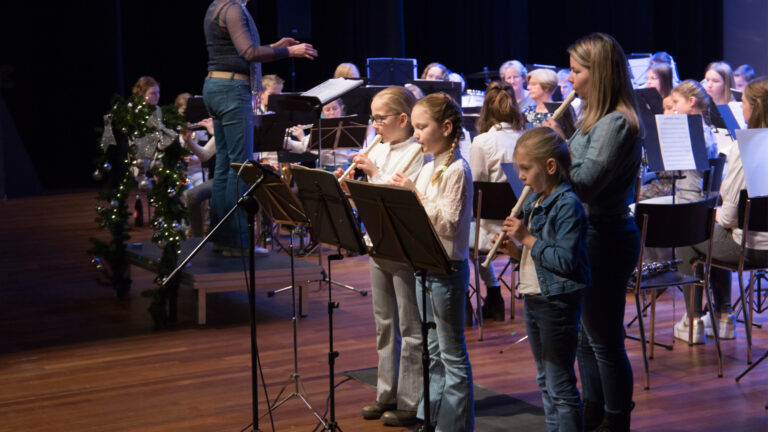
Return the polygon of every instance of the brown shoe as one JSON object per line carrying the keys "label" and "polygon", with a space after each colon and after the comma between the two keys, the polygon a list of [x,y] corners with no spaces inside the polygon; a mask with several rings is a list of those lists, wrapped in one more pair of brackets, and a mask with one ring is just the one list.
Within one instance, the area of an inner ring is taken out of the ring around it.
{"label": "brown shoe", "polygon": [[364,419],[370,420],[379,419],[385,412],[396,409],[396,404],[384,404],[377,402],[374,403],[366,406],[362,408],[361,414]]}
{"label": "brown shoe", "polygon": [[417,422],[416,411],[404,410],[395,409],[395,410],[386,411],[381,415],[381,419],[384,424],[391,426],[409,426],[414,424]]}

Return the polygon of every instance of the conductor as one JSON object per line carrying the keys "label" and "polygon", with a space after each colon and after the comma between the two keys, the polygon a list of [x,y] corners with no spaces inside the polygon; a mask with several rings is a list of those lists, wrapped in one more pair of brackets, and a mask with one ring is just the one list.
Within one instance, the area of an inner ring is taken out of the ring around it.
{"label": "conductor", "polygon": [[[248,0],[213,0],[207,10],[204,20],[204,31],[209,59],[208,70],[203,89],[204,102],[213,119],[214,134],[217,141],[217,154],[211,200],[211,226],[215,226],[236,203],[237,199],[246,189],[238,190],[236,173],[230,169],[230,163],[242,163],[253,154],[253,133],[254,121],[253,106],[260,106],[258,98],[262,80],[261,62],[269,62],[288,57],[314,59],[318,53],[310,44],[300,43],[292,38],[283,38],[271,45],[261,45],[259,34],[253,19],[245,6]],[[213,240],[215,250],[220,250],[226,256],[235,256],[249,253],[244,247],[247,243],[245,215],[241,212],[236,215],[240,220],[233,218],[220,228]]]}

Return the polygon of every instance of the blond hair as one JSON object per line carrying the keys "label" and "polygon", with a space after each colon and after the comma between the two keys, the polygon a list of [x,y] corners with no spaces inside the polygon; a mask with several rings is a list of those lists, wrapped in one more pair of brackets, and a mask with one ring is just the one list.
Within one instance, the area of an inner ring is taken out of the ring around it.
{"label": "blond hair", "polygon": [[604,33],[594,33],[578,40],[567,49],[570,56],[583,67],[589,70],[590,76],[588,98],[581,102],[582,117],[579,123],[580,133],[585,136],[598,121],[611,112],[618,111],[628,121],[632,134],[639,134],[639,122],[634,103],[634,97],[626,57],[622,48],[614,38]]}
{"label": "blond hair", "polygon": [[701,111],[705,120],[709,125],[710,121],[710,117],[707,109],[710,105],[710,98],[705,89],[701,85],[700,83],[689,79],[682,82],[672,90],[672,93],[676,93],[687,99],[693,97],[695,100],[693,108]]}
{"label": "blond hair", "polygon": [[342,63],[337,66],[334,73],[333,78],[359,78],[360,74],[358,69],[355,64],[349,63]]}
{"label": "blond hair", "polygon": [[531,79],[536,79],[543,91],[547,93],[552,93],[558,85],[558,77],[557,73],[549,69],[541,68],[540,69],[536,69],[528,73],[527,77],[527,81],[530,83]]}
{"label": "blond hair", "polygon": [[432,67],[437,68],[442,71],[442,76],[440,80],[447,81],[450,73],[447,67],[440,63],[434,62],[429,64],[425,67],[421,76],[421,79],[427,79],[428,72]]}
{"label": "blond hair", "polygon": [[567,145],[560,135],[552,129],[547,127],[539,127],[527,131],[518,139],[513,154],[513,158],[516,158],[520,151],[525,151],[530,158],[538,164],[545,165],[546,161],[551,158],[555,160],[557,164],[557,170],[556,174],[561,182],[569,180],[569,173],[571,165],[571,156]]}
{"label": "blond hair", "polygon": [[185,93],[181,93],[175,98],[174,102],[174,106],[178,112],[181,108],[186,108],[188,101],[191,96],[191,94],[187,92],[183,92]]}
{"label": "blond hair", "polygon": [[373,100],[379,100],[386,104],[393,112],[399,114],[403,113],[407,115],[409,119],[407,126],[408,131],[412,134],[413,128],[410,122],[411,113],[416,100],[413,94],[405,88],[400,86],[394,86],[383,89],[374,96]]}
{"label": "blond hair", "polygon": [[719,74],[723,81],[723,88],[721,96],[725,101],[733,101],[734,99],[731,90],[735,85],[733,73],[731,66],[725,62],[712,62],[706,67],[705,74],[711,70]]}
{"label": "blond hair", "polygon": [[443,167],[436,169],[435,173],[432,179],[432,183],[437,182],[443,173],[456,157],[458,146],[458,142],[462,135],[462,112],[460,107],[452,97],[443,92],[439,92],[428,95],[416,102],[415,106],[423,106],[426,110],[431,119],[441,125],[447,121],[452,125],[451,132],[445,137],[451,144],[449,157]]}
{"label": "blond hair", "polygon": [[285,81],[282,78],[275,74],[270,74],[262,76],[262,89],[266,89],[271,86],[278,85],[284,85]]}
{"label": "blond hair", "polygon": [[768,128],[768,77],[761,77],[753,80],[744,88],[743,99],[748,102],[752,109],[750,117],[746,120],[748,128]]}

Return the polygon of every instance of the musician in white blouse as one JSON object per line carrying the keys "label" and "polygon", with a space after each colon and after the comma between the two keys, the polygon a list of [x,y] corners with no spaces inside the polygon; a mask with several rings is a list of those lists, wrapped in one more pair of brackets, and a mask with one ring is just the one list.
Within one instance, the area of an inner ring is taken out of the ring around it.
{"label": "musician in white blouse", "polygon": [[[393,426],[408,426],[417,420],[416,413],[422,393],[422,339],[415,287],[415,277],[409,265],[384,259],[372,257],[369,262],[370,267],[373,308],[376,330],[378,360],[377,397],[374,403],[363,407],[362,416],[367,419],[381,419],[385,424]],[[383,141],[371,149],[367,155],[361,152],[352,160],[366,175],[370,183],[387,184],[398,171],[412,180],[416,178],[424,162],[424,156],[419,145],[414,140],[410,117],[415,100],[412,94],[403,87],[389,87],[378,93],[371,102],[372,123],[376,133],[381,135]]]}
{"label": "musician in white blouse", "polygon": [[[478,133],[471,146],[469,163],[474,181],[505,183],[507,179],[500,164],[513,162],[513,154],[517,140],[525,126],[523,117],[517,105],[512,86],[506,83],[493,82],[487,87],[483,106],[476,125]],[[480,266],[480,275],[486,287],[486,300],[482,310],[483,318],[491,318],[497,321],[503,321],[505,308],[498,281],[492,266],[484,267]],[[479,251],[487,251],[491,249],[491,238],[502,230],[503,221],[484,219],[480,223]],[[474,238],[475,228],[470,229],[470,245],[476,244]]]}
{"label": "musician in white blouse", "polygon": [[[404,173],[399,172],[393,176],[392,183],[414,190],[419,197],[450,260],[451,268],[448,274],[427,273],[426,282],[429,288],[425,320],[435,323],[436,328],[428,334],[430,361],[429,375],[430,381],[430,419],[423,419],[434,425],[436,431],[472,431],[474,426],[474,408],[471,367],[464,338],[465,302],[469,279],[468,248],[473,192],[472,177],[468,163],[461,157],[458,148],[462,124],[461,107],[448,95],[442,92],[428,95],[415,104],[412,114],[415,137],[425,153],[433,154],[435,159],[424,166],[415,183]],[[424,288],[417,277],[417,300],[421,303]],[[418,409],[421,418],[425,417],[422,403]]]}

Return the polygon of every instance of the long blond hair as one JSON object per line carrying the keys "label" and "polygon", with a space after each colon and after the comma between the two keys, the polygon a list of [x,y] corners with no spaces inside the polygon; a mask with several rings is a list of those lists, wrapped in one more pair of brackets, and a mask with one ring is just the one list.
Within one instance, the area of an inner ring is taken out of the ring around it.
{"label": "long blond hair", "polygon": [[578,125],[582,135],[587,134],[602,117],[614,111],[621,113],[630,126],[630,130],[635,134],[639,134],[639,122],[635,107],[630,75],[628,70],[626,57],[622,48],[614,38],[604,33],[594,33],[578,40],[567,49],[568,53],[583,67],[589,70],[590,78],[588,98],[582,102],[581,108],[583,115]]}
{"label": "long blond hair", "polygon": [[734,99],[731,88],[735,87],[734,75],[731,67],[728,63],[720,61],[722,62],[713,62],[708,65],[705,71],[705,73],[711,70],[717,73],[723,81],[723,88],[720,96],[727,101],[733,101]]}
{"label": "long blond hair", "polygon": [[452,97],[443,92],[439,92],[428,95],[416,102],[415,106],[423,106],[434,121],[441,125],[446,121],[449,121],[452,127],[450,133],[445,137],[451,144],[449,156],[445,163],[442,167],[436,169],[432,179],[433,184],[438,181],[442,174],[455,159],[458,147],[458,142],[462,135],[462,112],[460,107]]}

